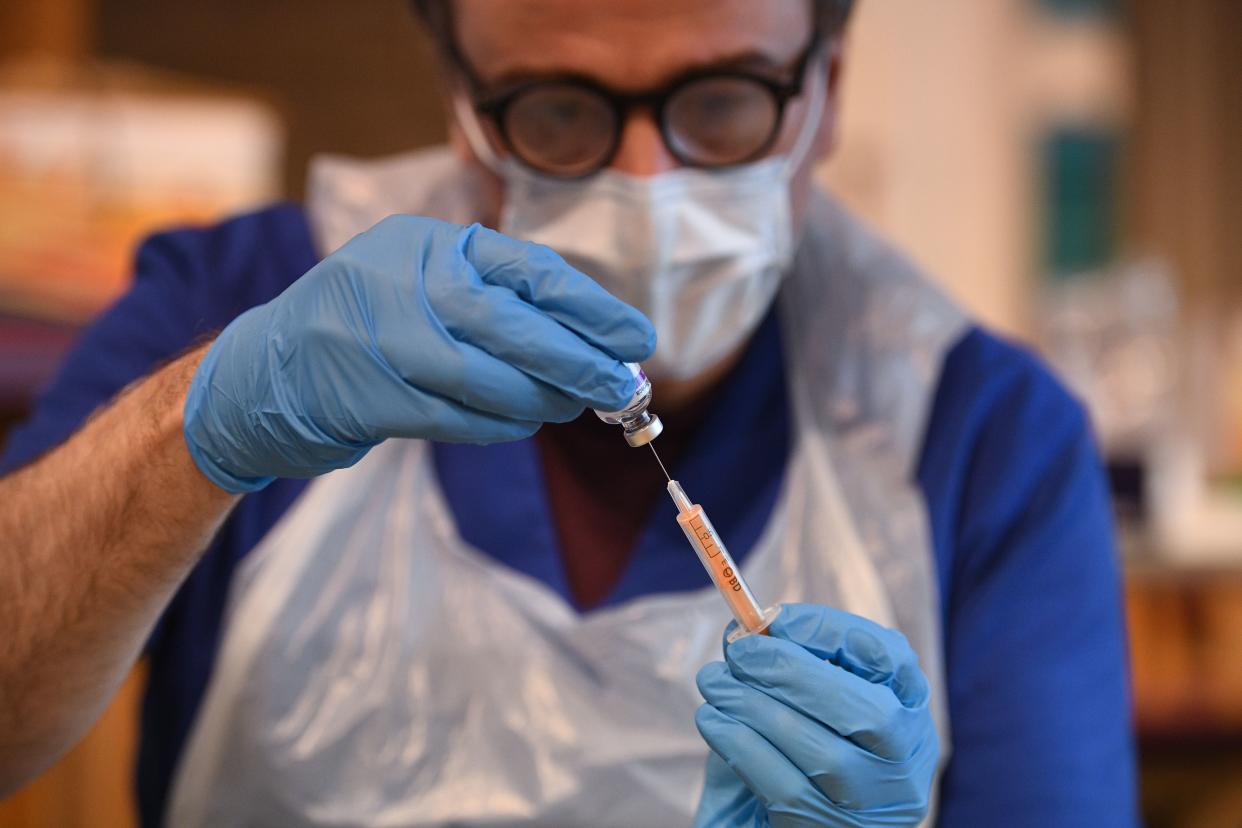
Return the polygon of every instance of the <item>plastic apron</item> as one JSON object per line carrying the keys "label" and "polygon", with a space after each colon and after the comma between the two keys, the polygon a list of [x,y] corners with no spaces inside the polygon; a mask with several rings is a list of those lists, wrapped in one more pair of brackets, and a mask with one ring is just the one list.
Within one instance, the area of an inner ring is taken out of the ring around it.
{"label": "plastic apron", "polygon": [[[354,467],[317,479],[238,569],[217,665],[176,777],[168,821],[179,828],[209,825],[510,825],[673,826],[690,824],[701,790],[706,749],[692,721],[700,700],[693,678],[702,664],[719,658],[727,612],[715,590],[649,596],[581,616],[546,586],[497,562],[462,541],[437,484],[426,443],[389,440]],[[795,266],[780,299],[796,432],[785,484],[768,526],[743,566],[760,599],[828,603],[899,628],[909,637],[933,686],[944,755],[948,752],[936,586],[925,508],[911,481],[922,431],[943,354],[962,332],[964,318],[905,263],[823,196],[817,196]],[[373,165],[339,161],[319,167],[312,181],[312,214],[327,249],[391,211],[419,212],[463,220],[449,197],[461,173],[443,151]]]}

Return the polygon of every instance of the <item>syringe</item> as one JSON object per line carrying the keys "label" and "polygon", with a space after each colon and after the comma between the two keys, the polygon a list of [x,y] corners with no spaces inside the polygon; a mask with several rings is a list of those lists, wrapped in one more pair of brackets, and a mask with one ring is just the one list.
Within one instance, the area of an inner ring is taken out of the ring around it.
{"label": "syringe", "polygon": [[667,489],[678,509],[677,520],[685,535],[739,624],[738,628],[728,636],[729,643],[747,634],[764,633],[779,612],[779,605],[763,610],[759,605],[737,566],[701,506],[692,503],[676,480],[668,479]]}
{"label": "syringe", "polygon": [[667,480],[667,488],[679,511],[677,519],[685,535],[740,625],[728,637],[729,643],[745,635],[765,632],[779,612],[779,605],[762,610],[702,507],[692,503],[678,482],[671,478],[652,442],[664,430],[660,419],[647,411],[652,399],[652,385],[639,365],[629,362],[628,366],[635,380],[636,387],[631,399],[621,411],[595,411],[604,422],[623,426],[626,442],[632,447],[649,446]]}

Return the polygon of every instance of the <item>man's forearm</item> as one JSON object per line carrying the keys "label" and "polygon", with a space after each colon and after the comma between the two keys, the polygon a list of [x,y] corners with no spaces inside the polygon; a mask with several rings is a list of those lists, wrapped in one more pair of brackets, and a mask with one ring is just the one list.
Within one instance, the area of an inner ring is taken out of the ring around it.
{"label": "man's forearm", "polygon": [[212,485],[196,468],[183,441],[181,412],[187,386],[203,353],[203,348],[183,357],[126,391],[64,444],[31,465],[0,480],[0,797],[36,774],[80,738],[108,702],[136,658],[151,628],[237,498]]}

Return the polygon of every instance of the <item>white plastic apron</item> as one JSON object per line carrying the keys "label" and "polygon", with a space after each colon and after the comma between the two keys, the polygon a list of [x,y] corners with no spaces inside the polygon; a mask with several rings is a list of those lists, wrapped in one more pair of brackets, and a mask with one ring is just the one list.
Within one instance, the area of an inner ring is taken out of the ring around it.
{"label": "white plastic apron", "polygon": [[[503,825],[688,826],[700,794],[706,749],[692,722],[699,697],[693,676],[704,663],[718,658],[728,611],[714,590],[655,595],[581,616],[550,588],[491,559],[462,541],[437,483],[428,446],[417,441],[389,441],[357,465],[316,480],[237,570],[217,665],[177,774],[168,819],[173,826],[264,825]],[[943,352],[962,330],[963,318],[900,261],[827,200],[819,199],[781,302],[796,436],[793,455],[774,515],[743,567],[759,600],[829,603],[905,631],[916,649],[939,702],[937,716],[947,755],[936,587],[924,506],[911,481],[919,439]],[[318,218],[325,243],[338,244],[324,210],[368,227],[372,216],[347,204],[385,202],[363,186],[362,167],[343,171],[336,203],[321,194]],[[445,183],[427,170],[451,168],[441,155],[413,162],[425,195]],[[421,202],[404,189],[400,210],[418,213]]]}

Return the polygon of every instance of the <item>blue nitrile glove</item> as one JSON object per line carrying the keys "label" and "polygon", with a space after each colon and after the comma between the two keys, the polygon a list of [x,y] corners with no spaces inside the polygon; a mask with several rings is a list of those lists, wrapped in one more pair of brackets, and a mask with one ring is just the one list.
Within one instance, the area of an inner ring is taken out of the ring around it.
{"label": "blue nitrile glove", "polygon": [[770,628],[771,636],[751,635],[725,646],[726,662],[709,663],[698,673],[698,686],[706,701],[695,716],[698,729],[713,751],[708,758],[706,784],[694,823],[705,828],[916,825],[925,815],[939,752],[938,737],[929,708],[929,686],[904,635],[857,616],[822,605],[786,604]]}
{"label": "blue nitrile glove", "polygon": [[219,335],[196,371],[184,407],[184,431],[191,455],[204,474],[227,491],[258,490],[274,477],[307,477],[351,465],[385,437],[412,437],[443,441],[488,443],[529,437],[545,421],[571,421],[587,406],[610,410],[622,409],[636,388],[634,378],[622,362],[639,362],[653,352],[655,335],[650,322],[543,246],[514,240],[476,225],[463,227],[427,218],[394,215],[346,243],[272,301],[243,313]]}

